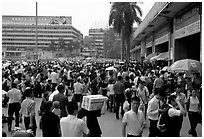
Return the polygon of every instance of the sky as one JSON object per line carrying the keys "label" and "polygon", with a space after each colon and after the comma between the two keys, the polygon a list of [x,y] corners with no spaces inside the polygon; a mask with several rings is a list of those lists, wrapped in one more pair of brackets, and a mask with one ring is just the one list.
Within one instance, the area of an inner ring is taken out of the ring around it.
{"label": "sky", "polygon": [[[109,14],[111,6],[110,1],[106,0],[52,0],[3,0],[1,3],[1,11],[2,15],[17,15],[34,16],[36,15],[36,11],[35,6],[36,2],[38,2],[38,16],[72,16],[72,26],[74,27],[81,32],[84,36],[88,35],[88,33],[89,29],[94,28],[107,28],[108,24]],[[139,4],[143,12],[142,20],[143,19],[155,3],[151,1],[141,1],[143,2]]]}

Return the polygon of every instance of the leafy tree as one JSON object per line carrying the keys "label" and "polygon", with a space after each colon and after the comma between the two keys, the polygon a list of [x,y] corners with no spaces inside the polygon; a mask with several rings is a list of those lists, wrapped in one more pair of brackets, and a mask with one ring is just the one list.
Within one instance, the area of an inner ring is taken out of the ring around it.
{"label": "leafy tree", "polygon": [[[130,38],[133,31],[133,23],[135,22],[139,24],[141,23],[142,10],[141,9],[137,4],[137,2],[113,2],[112,5],[110,12],[109,19],[109,26],[111,26],[112,25],[115,30],[120,34],[122,42],[122,53],[121,57],[123,61],[126,53],[126,58],[129,63],[130,57]],[[140,18],[138,15],[139,12]],[[126,48],[125,46],[126,43]]]}
{"label": "leafy tree", "polygon": [[52,40],[49,46],[49,50],[54,51],[56,50],[54,41]]}

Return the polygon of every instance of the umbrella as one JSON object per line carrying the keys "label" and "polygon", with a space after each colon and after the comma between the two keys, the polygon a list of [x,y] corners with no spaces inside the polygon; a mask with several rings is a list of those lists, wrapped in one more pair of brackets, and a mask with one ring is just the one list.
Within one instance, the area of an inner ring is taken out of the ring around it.
{"label": "umbrella", "polygon": [[111,66],[111,67],[106,68],[105,70],[107,71],[114,70],[112,71],[117,71],[117,69]]}
{"label": "umbrella", "polygon": [[201,62],[197,61],[198,60],[188,59],[181,59],[183,60],[179,60],[173,63],[168,69],[168,71],[179,72],[197,72],[202,73],[202,66]]}

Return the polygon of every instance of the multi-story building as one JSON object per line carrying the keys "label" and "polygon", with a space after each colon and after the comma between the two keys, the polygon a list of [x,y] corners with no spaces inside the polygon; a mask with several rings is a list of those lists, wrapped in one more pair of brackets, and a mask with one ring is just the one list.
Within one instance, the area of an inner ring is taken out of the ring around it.
{"label": "multi-story building", "polygon": [[197,60],[202,62],[202,28],[202,2],[156,2],[152,8],[139,26],[137,30],[133,34],[134,38],[133,39],[135,43],[134,46],[135,46],[131,51],[131,56],[135,59],[141,61],[151,59],[157,55],[155,59],[164,63],[170,65],[176,61],[182,59],[187,59],[185,58]]}
{"label": "multi-story building", "polygon": [[[59,51],[53,51],[51,57],[49,52],[44,51],[49,51],[49,47],[53,46],[59,48],[60,42],[64,41],[63,42],[64,47],[68,47],[69,43],[72,41],[77,41],[82,42],[83,38],[83,34],[78,30],[72,26],[72,16],[37,16],[37,34],[36,31],[36,16],[12,16],[2,15],[2,46],[6,51],[3,52],[5,58],[14,59],[18,58],[25,59],[34,59],[35,55],[37,56],[38,51],[38,59],[43,58],[47,58],[56,57],[66,57],[63,49],[60,54],[60,49],[57,49]],[[37,35],[37,47],[36,44],[36,33]],[[48,54],[48,57],[45,57],[45,54]]]}
{"label": "multi-story building", "polygon": [[95,48],[97,52],[97,57],[100,58],[104,57],[103,52],[104,48],[103,47],[103,41],[104,31],[101,27],[100,29],[89,29],[89,35],[94,41],[93,40],[92,44]]}
{"label": "multi-story building", "polygon": [[83,42],[83,48],[81,50],[81,56],[88,57],[96,57],[96,50],[94,46],[94,42],[93,44],[94,40],[92,39],[93,38],[89,36],[85,36]]}

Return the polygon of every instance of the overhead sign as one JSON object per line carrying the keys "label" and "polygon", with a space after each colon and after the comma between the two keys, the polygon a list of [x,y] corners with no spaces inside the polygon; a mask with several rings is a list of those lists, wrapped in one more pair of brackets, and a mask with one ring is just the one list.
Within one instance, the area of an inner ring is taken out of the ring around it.
{"label": "overhead sign", "polygon": [[197,21],[182,28],[175,31],[175,39],[183,38],[183,37],[187,36],[200,32],[200,20]]}

